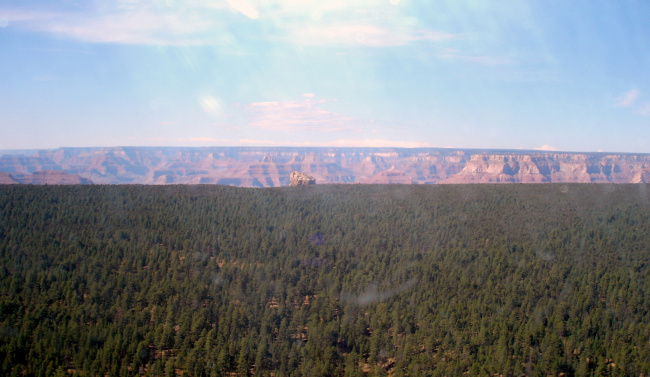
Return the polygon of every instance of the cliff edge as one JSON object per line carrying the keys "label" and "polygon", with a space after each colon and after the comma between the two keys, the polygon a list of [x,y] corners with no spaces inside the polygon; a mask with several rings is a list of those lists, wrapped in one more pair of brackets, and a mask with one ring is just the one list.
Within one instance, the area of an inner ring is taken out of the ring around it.
{"label": "cliff edge", "polygon": [[[275,187],[310,184],[313,179],[320,184],[394,184],[539,183],[638,183],[650,182],[650,153],[586,153],[509,150],[485,150],[426,148],[234,147],[107,147],[103,148],[61,148],[52,150],[0,152],[0,174],[0,183],[62,184],[214,184],[250,187]],[[301,178],[291,172],[300,173],[310,179]],[[67,176],[52,171],[65,172]]]}

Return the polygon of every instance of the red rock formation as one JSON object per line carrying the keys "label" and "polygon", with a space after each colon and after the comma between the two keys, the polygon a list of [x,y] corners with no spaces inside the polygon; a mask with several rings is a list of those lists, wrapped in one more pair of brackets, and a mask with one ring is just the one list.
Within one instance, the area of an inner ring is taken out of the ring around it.
{"label": "red rock formation", "polygon": [[524,183],[536,183],[549,182],[549,179],[542,173],[533,156],[523,155],[480,154],[472,156],[463,169],[463,170],[447,179],[442,183],[513,183],[517,182]]}
{"label": "red rock formation", "polygon": [[0,184],[18,184],[19,182],[14,179],[11,174],[7,173],[1,173],[0,171]]}
{"label": "red rock formation", "polygon": [[[29,174],[41,170],[59,170],[100,183],[171,184],[220,184],[256,187],[289,186],[291,171],[299,171],[315,178],[319,184],[372,182],[377,183],[511,183],[590,182],[635,183],[650,182],[650,154],[569,153],[530,151],[481,151],[426,148],[420,149],[380,148],[294,148],[216,147],[194,148],[159,147],[117,147],[113,148],[61,148],[56,150],[32,151],[30,156],[17,154],[0,156],[0,172],[9,173],[16,182],[22,179],[38,182]],[[398,173],[388,173],[390,166]]]}
{"label": "red rock formation", "polygon": [[38,171],[31,174],[24,175],[15,178],[19,183],[26,184],[32,184],[41,185],[45,184],[52,185],[68,185],[87,184],[91,184],[94,182],[75,174],[71,174],[61,171]]}
{"label": "red rock formation", "polygon": [[391,167],[391,169],[384,171],[380,172],[369,178],[363,180],[359,183],[366,184],[413,184],[413,179],[407,176],[404,172],[396,171],[394,167]]}
{"label": "red rock formation", "polygon": [[529,154],[481,154],[473,155],[460,172],[444,181],[444,183],[526,183],[565,182],[586,183],[590,182],[603,183],[630,183],[643,181],[650,173],[650,156],[644,155],[599,155],[559,153],[542,153],[536,152]]}

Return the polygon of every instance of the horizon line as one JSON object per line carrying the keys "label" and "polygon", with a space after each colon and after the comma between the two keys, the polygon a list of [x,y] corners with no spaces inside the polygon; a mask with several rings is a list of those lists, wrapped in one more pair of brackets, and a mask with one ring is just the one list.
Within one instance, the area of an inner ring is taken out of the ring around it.
{"label": "horizon line", "polygon": [[605,151],[601,150],[595,151],[548,150],[544,149],[504,148],[454,147],[423,147],[363,146],[267,146],[233,145],[229,146],[225,145],[185,146],[170,145],[160,146],[132,145],[117,145],[113,146],[66,146],[46,148],[28,148],[0,149],[0,153],[13,152],[31,152],[52,151],[62,149],[104,149],[127,148],[145,148],[149,149],[156,148],[200,149],[209,148],[232,148],[255,149],[373,149],[416,150],[438,150],[461,151],[502,151],[522,153],[525,152],[530,152],[548,154],[564,153],[575,154],[587,153],[592,154],[616,154],[639,155],[648,155],[650,152],[633,152]]}

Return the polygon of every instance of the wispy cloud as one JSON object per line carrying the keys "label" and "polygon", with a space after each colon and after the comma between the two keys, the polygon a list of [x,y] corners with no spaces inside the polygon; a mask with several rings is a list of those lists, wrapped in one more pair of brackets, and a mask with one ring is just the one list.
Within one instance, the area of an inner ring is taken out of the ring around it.
{"label": "wispy cloud", "polygon": [[632,89],[617,98],[616,97],[616,101],[614,105],[616,107],[630,107],[634,104],[638,97],[640,93],[638,89]]}
{"label": "wispy cloud", "polygon": [[185,139],[189,142],[196,143],[214,143],[227,142],[227,140],[226,139],[222,139],[209,137],[193,137],[195,138],[191,138]]}
{"label": "wispy cloud", "polygon": [[218,144],[229,145],[233,144],[233,140],[208,137],[203,137],[181,138],[155,137],[151,137],[147,140],[152,141],[170,143],[193,144],[202,143]]}
{"label": "wispy cloud", "polygon": [[335,24],[308,27],[300,29],[294,27],[290,31],[290,39],[298,44],[305,45],[321,46],[326,45],[341,45],[373,47],[385,47],[406,45],[412,42],[423,41],[438,42],[456,37],[451,34],[437,31],[417,30],[411,27],[406,27],[388,28],[379,26],[364,24],[345,24],[337,23]]}
{"label": "wispy cloud", "polygon": [[639,106],[639,107],[636,112],[642,115],[650,115],[650,102],[647,102]]}
{"label": "wispy cloud", "polygon": [[461,61],[483,65],[497,65],[512,64],[513,62],[511,58],[502,56],[496,56],[476,54],[470,54],[461,52],[457,49],[451,48],[445,48],[442,53],[439,54],[439,57],[447,59],[453,59]]}
{"label": "wispy cloud", "polygon": [[268,0],[263,2],[267,7],[260,17],[266,17],[282,32],[281,37],[294,44],[312,46],[386,47],[401,46],[420,41],[425,42],[439,42],[456,38],[454,34],[439,30],[435,30],[421,25],[416,17],[409,16],[402,12],[398,1],[372,0],[338,1],[340,0],[324,1]]}
{"label": "wispy cloud", "polygon": [[420,141],[405,141],[381,139],[341,139],[328,143],[320,143],[325,146],[348,147],[385,147],[408,148],[415,148],[434,147],[431,144]]}
{"label": "wispy cloud", "polygon": [[57,13],[51,12],[38,10],[20,9],[21,8],[14,9],[10,9],[0,8],[0,16],[3,20],[4,27],[11,26],[14,22],[19,23],[29,21],[45,21],[50,20],[57,17]]}
{"label": "wispy cloud", "polygon": [[301,101],[267,102],[263,102],[253,103],[247,106],[246,110],[251,117],[249,125],[260,129],[285,132],[306,131],[334,132],[338,131],[353,132],[357,132],[361,131],[359,126],[362,121],[355,118],[339,114],[323,109],[322,105],[326,103],[326,100],[314,100],[313,97],[307,97]]}
{"label": "wispy cloud", "polygon": [[209,17],[217,15],[215,10],[209,11],[195,7],[180,7],[163,6],[148,2],[138,3],[121,1],[107,2],[100,8],[73,11],[67,10],[42,11],[24,8],[10,9],[0,9],[0,13],[8,19],[9,26],[32,31],[44,33],[59,37],[94,43],[169,45],[195,45],[220,42],[220,38],[215,33],[223,30],[223,22],[216,22]]}
{"label": "wispy cloud", "polygon": [[242,145],[271,146],[288,146],[311,147],[372,147],[381,148],[385,147],[404,148],[416,148],[435,147],[428,143],[417,141],[404,141],[381,139],[340,139],[332,141],[318,142],[280,142],[272,140],[240,139],[239,142]]}
{"label": "wispy cloud", "polygon": [[417,141],[401,141],[381,139],[341,139],[328,142],[298,142],[258,139],[241,138],[239,139],[226,139],[203,136],[203,137],[176,138],[164,137],[151,137],[147,140],[151,142],[162,143],[165,145],[195,145],[199,144],[208,145],[237,146],[261,146],[306,147],[349,147],[402,148],[416,148],[435,147],[429,144]]}
{"label": "wispy cloud", "polygon": [[397,2],[390,3],[382,0],[330,1],[262,0],[233,0],[221,1],[199,0],[173,1],[154,1],[107,0],[77,9],[50,7],[48,11],[16,5],[11,9],[0,7],[0,15],[7,25],[23,29],[50,34],[60,37],[94,43],[138,44],[161,45],[214,45],[231,43],[234,39],[230,25],[243,22],[245,17],[263,27],[264,33],[239,35],[239,42],[244,38],[313,46],[356,46],[377,47],[405,45],[417,41],[437,42],[454,38],[454,35],[420,26],[415,18],[407,16],[401,12]]}
{"label": "wispy cloud", "polygon": [[644,102],[637,105],[641,96],[641,92],[637,89],[633,89],[628,91],[615,99],[614,107],[630,108],[635,113],[640,115],[649,116],[650,114],[650,102]]}

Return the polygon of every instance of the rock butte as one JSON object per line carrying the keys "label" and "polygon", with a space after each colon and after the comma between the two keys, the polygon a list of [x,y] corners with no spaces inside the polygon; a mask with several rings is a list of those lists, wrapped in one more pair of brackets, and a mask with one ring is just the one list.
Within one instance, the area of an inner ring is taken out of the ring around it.
{"label": "rock butte", "polygon": [[301,148],[279,147],[112,147],[108,148],[62,148],[51,150],[17,151],[4,151],[0,153],[0,184],[23,183],[41,184],[94,183],[107,184],[218,184],[253,187],[268,187],[289,186],[294,170],[312,177],[320,184],[353,183],[389,184],[538,183],[560,182],[631,183],[650,182],[650,154],[596,153],[580,153],[510,150],[470,150],[431,148],[406,149],[402,148]]}
{"label": "rock butte", "polygon": [[290,186],[303,186],[312,185],[316,183],[316,180],[312,177],[300,172],[295,171],[291,173],[290,178]]}

